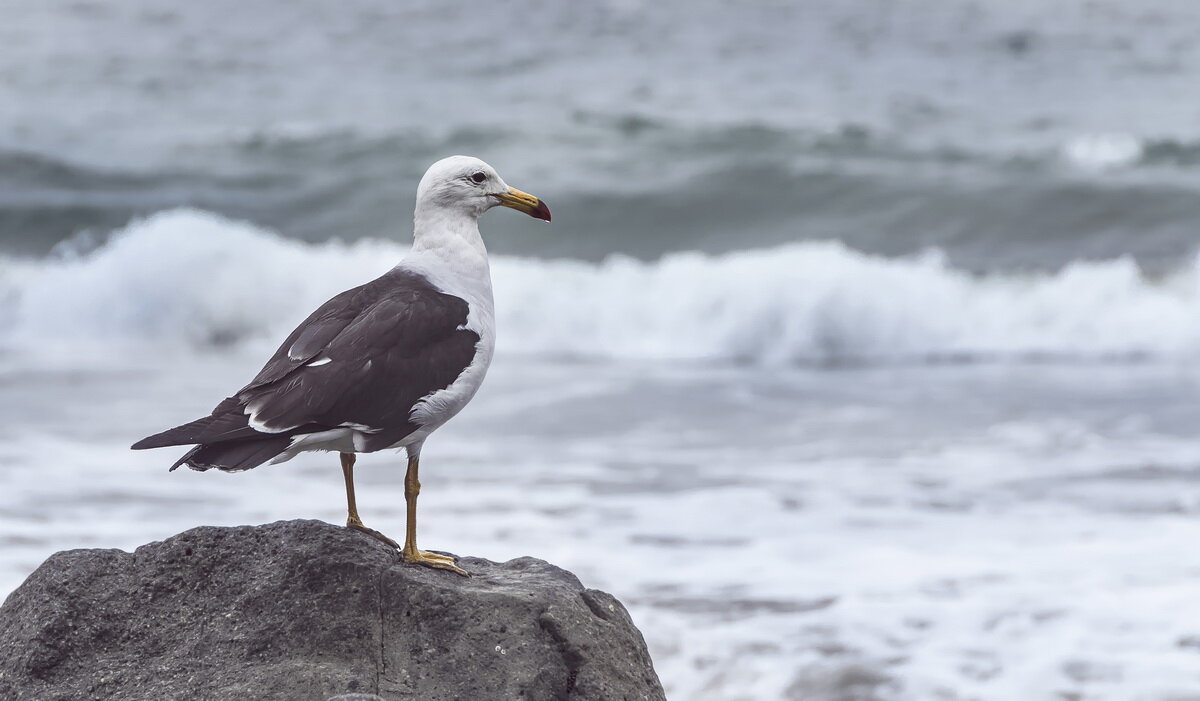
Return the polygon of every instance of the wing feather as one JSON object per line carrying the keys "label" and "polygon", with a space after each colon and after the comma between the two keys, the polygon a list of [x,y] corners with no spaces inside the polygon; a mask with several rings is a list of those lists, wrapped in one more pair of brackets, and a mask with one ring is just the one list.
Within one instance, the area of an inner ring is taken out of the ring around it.
{"label": "wing feather", "polygon": [[[418,427],[410,422],[411,407],[424,396],[450,385],[474,359],[479,334],[464,328],[470,308],[461,298],[440,292],[419,276],[411,274],[382,279],[335,297],[315,313],[290,336],[252,382],[217,408],[229,410],[235,406],[253,415],[252,425],[274,432],[310,425],[336,427],[346,423],[370,427],[380,434],[379,440],[396,441]],[[318,356],[330,362],[307,364]]]}

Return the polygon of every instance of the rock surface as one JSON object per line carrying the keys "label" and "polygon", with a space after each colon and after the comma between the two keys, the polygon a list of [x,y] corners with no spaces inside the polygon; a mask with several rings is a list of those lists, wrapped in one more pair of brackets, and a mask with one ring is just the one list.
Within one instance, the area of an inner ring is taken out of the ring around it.
{"label": "rock surface", "polygon": [[663,699],[663,693],[642,638],[622,604],[609,594],[584,588],[574,575],[537,559],[522,558],[503,563],[465,557],[460,563],[473,577],[400,564],[397,554],[368,536],[319,521],[289,521],[254,527],[196,528],[129,553],[118,550],[72,550],[50,556],[0,607],[0,699],[65,699],[275,699],[324,701],[331,697],[438,700],[568,699],[572,700]]}

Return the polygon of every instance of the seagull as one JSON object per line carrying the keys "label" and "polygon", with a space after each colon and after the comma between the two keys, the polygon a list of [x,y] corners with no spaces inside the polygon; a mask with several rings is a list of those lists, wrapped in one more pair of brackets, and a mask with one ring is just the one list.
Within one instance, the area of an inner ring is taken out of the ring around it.
{"label": "seagull", "polygon": [[[405,562],[466,574],[451,556],[418,549],[416,542],[416,502],[421,488],[418,476],[420,452],[428,436],[458,413],[474,397],[491,363],[495,345],[495,316],[487,251],[478,227],[478,217],[498,204],[549,222],[551,211],[539,198],[508,186],[493,167],[475,157],[453,156],[434,163],[419,182],[414,218],[414,243],[407,257],[381,277],[332,297],[303,321],[287,338],[250,383],[217,405],[210,415],[140,440],[132,446],[133,450],[194,444],[169,470],[185,465],[194,470],[246,471],[268,462],[281,463],[304,451],[338,451],[346,487],[348,527],[362,531],[398,550]],[[407,520],[404,546],[362,523],[356,509],[353,476],[356,454],[403,448],[408,454],[404,484]]]}

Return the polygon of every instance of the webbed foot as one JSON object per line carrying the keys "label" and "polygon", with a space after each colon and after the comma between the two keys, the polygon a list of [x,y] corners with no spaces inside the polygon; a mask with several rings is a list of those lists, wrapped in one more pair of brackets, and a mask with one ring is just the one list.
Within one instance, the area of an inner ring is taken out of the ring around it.
{"label": "webbed foot", "polygon": [[411,548],[402,550],[403,560],[407,563],[451,571],[463,576],[470,576],[467,571],[457,566],[457,557]]}

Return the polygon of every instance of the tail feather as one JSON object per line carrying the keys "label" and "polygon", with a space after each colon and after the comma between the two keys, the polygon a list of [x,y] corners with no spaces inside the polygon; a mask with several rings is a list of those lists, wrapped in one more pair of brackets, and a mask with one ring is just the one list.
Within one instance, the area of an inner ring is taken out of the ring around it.
{"label": "tail feather", "polygon": [[242,471],[251,469],[260,465],[282,453],[291,444],[291,437],[284,435],[269,435],[256,438],[236,440],[197,446],[192,449],[171,466],[170,470],[174,470],[185,463],[191,469],[202,471],[215,468],[224,471]]}
{"label": "tail feather", "polygon": [[137,450],[170,446],[209,443],[247,438],[261,434],[248,426],[248,418],[242,411],[231,411],[223,413],[207,416],[145,438],[132,445],[131,448]]}

